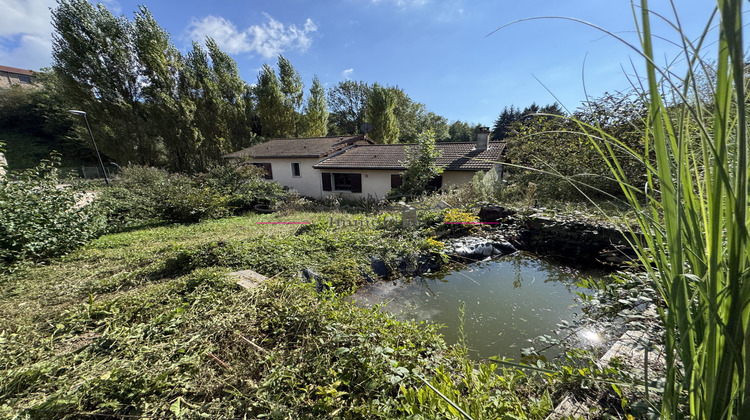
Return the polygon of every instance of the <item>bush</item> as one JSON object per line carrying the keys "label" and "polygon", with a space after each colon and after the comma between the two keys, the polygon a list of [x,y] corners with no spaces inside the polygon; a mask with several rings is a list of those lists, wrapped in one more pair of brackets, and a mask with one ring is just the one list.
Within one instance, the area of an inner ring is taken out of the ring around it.
{"label": "bush", "polygon": [[0,181],[0,262],[7,263],[23,260],[42,260],[66,253],[84,244],[104,230],[106,222],[102,209],[96,204],[83,204],[84,193],[70,188],[58,188],[57,169],[60,159],[58,155],[52,155],[49,160],[44,160],[35,168],[30,169],[11,179]]}
{"label": "bush", "polygon": [[109,210],[109,217],[113,230],[152,221],[161,221],[181,223],[192,223],[207,219],[218,218],[255,209],[260,206],[270,207],[284,198],[286,193],[278,183],[261,180],[259,171],[252,167],[216,167],[203,174],[193,177],[177,173],[170,173],[162,169],[140,166],[129,166],[122,169],[119,178],[114,181],[111,187],[103,191],[102,198]]}

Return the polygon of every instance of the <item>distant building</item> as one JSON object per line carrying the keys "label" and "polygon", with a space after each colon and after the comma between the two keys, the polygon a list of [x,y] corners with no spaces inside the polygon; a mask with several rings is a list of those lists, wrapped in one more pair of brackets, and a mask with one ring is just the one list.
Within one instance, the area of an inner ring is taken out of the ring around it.
{"label": "distant building", "polygon": [[[386,197],[390,190],[402,184],[401,174],[406,169],[403,164],[407,159],[407,148],[417,151],[417,144],[375,144],[364,136],[333,137],[294,139],[276,139],[223,156],[228,161],[240,164],[253,164],[266,170],[266,179],[272,179],[309,197],[341,196],[351,198],[380,199]],[[502,177],[502,156],[505,149],[505,142],[489,142],[490,129],[485,127],[478,133],[476,142],[459,142],[438,143],[434,146],[441,154],[436,163],[444,172],[429,184],[436,189],[469,184],[476,172],[494,170]]]}
{"label": "distant building", "polygon": [[31,86],[37,81],[33,71],[0,65],[0,88],[9,88],[15,85],[26,85]]}

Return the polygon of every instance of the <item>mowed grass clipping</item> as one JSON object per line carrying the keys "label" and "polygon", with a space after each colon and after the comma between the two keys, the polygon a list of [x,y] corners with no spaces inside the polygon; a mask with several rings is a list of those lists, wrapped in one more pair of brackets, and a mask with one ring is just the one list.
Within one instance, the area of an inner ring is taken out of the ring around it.
{"label": "mowed grass clipping", "polygon": [[[443,360],[446,347],[434,328],[396,322],[380,311],[355,308],[330,292],[319,293],[295,277],[294,271],[304,266],[320,271],[333,289],[350,290],[353,282],[362,281],[362,268],[379,249],[403,252],[419,248],[419,240],[393,237],[391,233],[370,228],[326,229],[323,219],[334,216],[339,220],[355,217],[342,214],[297,213],[291,216],[259,215],[218,220],[187,226],[164,226],[104,236],[78,251],[46,265],[23,268],[7,276],[0,284],[0,418],[24,414],[37,418],[73,418],[88,413],[147,415],[201,414],[213,418],[264,414],[320,416],[338,410],[361,415],[372,412],[385,417],[397,415],[399,385],[417,386],[410,376],[411,369],[431,369]],[[235,268],[252,268],[270,275],[275,268],[280,275],[255,291],[242,290],[225,274]],[[316,227],[300,234],[300,225],[257,224],[267,222],[311,221]]]}

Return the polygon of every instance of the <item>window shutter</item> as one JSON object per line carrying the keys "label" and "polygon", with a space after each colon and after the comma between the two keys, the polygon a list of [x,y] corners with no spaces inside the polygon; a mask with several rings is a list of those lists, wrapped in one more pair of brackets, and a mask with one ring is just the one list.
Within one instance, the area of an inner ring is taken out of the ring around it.
{"label": "window shutter", "polygon": [[361,193],[362,191],[362,187],[361,174],[351,174],[351,192],[354,193]]}
{"label": "window shutter", "polygon": [[322,177],[323,191],[332,191],[331,180],[331,173],[321,173]]}
{"label": "window shutter", "polygon": [[400,174],[391,174],[391,188],[397,188],[401,186],[403,182],[402,178]]}

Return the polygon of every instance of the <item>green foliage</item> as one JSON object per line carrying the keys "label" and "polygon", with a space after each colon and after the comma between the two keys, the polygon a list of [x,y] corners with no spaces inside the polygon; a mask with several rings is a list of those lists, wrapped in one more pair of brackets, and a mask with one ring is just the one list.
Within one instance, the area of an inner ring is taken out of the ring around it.
{"label": "green foliage", "polygon": [[370,136],[375,142],[383,144],[392,144],[398,141],[400,132],[398,120],[395,114],[396,101],[397,97],[389,88],[375,84],[372,88],[367,102],[366,115],[367,121],[372,124],[373,128]]}
{"label": "green foliage", "polygon": [[283,96],[282,118],[283,124],[290,134],[285,136],[298,136],[301,130],[299,113],[302,103],[304,92],[304,86],[299,73],[285,57],[279,54],[278,59],[280,90]]}
{"label": "green foliage", "polygon": [[[527,194],[530,188],[534,188],[536,196],[543,202],[555,200],[582,200],[623,195],[617,182],[612,176],[597,149],[602,146],[605,140],[595,139],[596,144],[587,136],[579,131],[577,125],[567,117],[551,114],[530,114],[520,122],[516,122],[510,135],[506,137],[507,147],[505,155],[504,176],[508,184],[507,188],[519,195],[516,199]],[[593,121],[606,133],[632,133],[625,137],[628,147],[642,146],[642,138],[632,127],[642,126],[642,113],[634,113],[624,104],[635,99],[627,96],[619,97],[622,112],[615,117],[600,109],[605,108],[614,111],[619,109],[607,107],[611,97],[606,96],[586,113],[579,113],[577,118]],[[645,171],[635,158],[622,148],[617,148],[618,154],[630,179],[642,178]]]}
{"label": "green foliage", "polygon": [[84,244],[102,232],[105,226],[105,219],[99,205],[82,203],[86,193],[69,188],[58,186],[57,171],[59,164],[59,156],[53,154],[49,160],[44,160],[35,168],[27,170],[6,180],[0,180],[0,263],[10,263],[21,260],[43,260],[69,252]]}
{"label": "green foliage", "polygon": [[[750,263],[748,225],[748,194],[746,64],[743,47],[742,1],[717,1],[720,24],[717,31],[710,31],[714,22],[709,22],[696,45],[688,41],[677,24],[678,36],[685,41],[684,62],[690,64],[684,77],[676,78],[669,72],[656,66],[648,2],[643,0],[639,22],[640,48],[647,70],[642,96],[648,112],[643,134],[645,146],[632,148],[626,141],[581,121],[580,129],[588,133],[620,185],[635,215],[640,230],[646,234],[633,240],[640,259],[665,305],[658,311],[665,327],[666,382],[660,415],[667,419],[688,417],[698,419],[740,418],[750,411],[747,361],[750,357],[750,337],[747,320],[750,309]],[[705,78],[711,81],[714,102],[706,108],[702,88],[695,82],[709,66],[704,62],[703,42],[712,34],[718,34],[716,71]],[[641,180],[630,176],[620,162],[619,150],[624,150],[638,158],[647,175],[645,192]],[[668,101],[667,95],[678,98],[675,104]]]}
{"label": "green foliage", "polygon": [[[53,48],[54,69],[58,82],[55,89],[59,91],[55,96],[69,109],[80,109],[87,112],[91,127],[103,153],[117,161],[154,165],[169,165],[173,170],[200,171],[217,162],[222,154],[250,144],[254,136],[250,129],[253,118],[249,87],[240,79],[234,61],[219,49],[214,40],[206,39],[206,51],[197,42],[186,56],[181,55],[164,31],[145,7],[141,7],[134,20],[114,16],[102,5],[95,7],[83,0],[61,0],[51,15],[55,30]],[[86,127],[78,123],[75,128],[78,138],[87,138]]]}
{"label": "green foliage", "polygon": [[[548,392],[544,392],[540,395],[524,395],[522,390],[529,384],[529,377],[520,370],[504,369],[499,373],[497,363],[482,363],[475,366],[473,362],[466,360],[459,365],[460,371],[451,372],[444,365],[436,368],[433,379],[419,387],[411,387],[401,386],[401,392],[404,397],[404,411],[410,418],[421,419],[443,418],[450,419],[467,419],[459,411],[456,406],[473,419],[544,419],[554,406]],[[443,394],[446,398],[441,397],[437,392]]]}
{"label": "green foliage", "polygon": [[268,64],[265,63],[259,74],[257,84],[253,91],[258,99],[258,113],[262,130],[261,132],[263,136],[272,138],[287,137],[291,134],[284,118],[285,112],[283,95],[280,89],[279,82],[275,72]]}
{"label": "green foliage", "polygon": [[271,206],[286,195],[279,183],[262,181],[259,169],[252,167],[215,167],[203,174],[193,177],[178,173],[170,173],[165,170],[151,167],[130,166],[124,168],[109,188],[102,190],[101,195],[102,204],[108,209],[111,230],[116,231],[126,227],[154,221],[161,221],[183,223],[192,223],[207,219],[223,217],[235,213],[241,213],[255,209],[258,205]]}
{"label": "green foliage", "polygon": [[443,170],[437,166],[436,162],[441,152],[435,149],[435,140],[434,133],[428,130],[420,135],[417,147],[412,147],[406,146],[407,161],[401,163],[406,167],[406,171],[402,173],[402,185],[392,191],[392,195],[402,195],[417,196],[425,193],[430,182],[436,177],[441,174]]}
{"label": "green foliage", "polygon": [[475,140],[475,135],[473,127],[469,124],[465,122],[461,121],[456,121],[449,126],[449,133],[450,141],[455,142],[470,142]]}
{"label": "green foliage", "polygon": [[328,132],[328,120],[329,114],[325,95],[325,91],[317,76],[314,76],[304,113],[304,137],[320,137],[325,136]]}
{"label": "green foliage", "polygon": [[366,82],[347,80],[340,82],[328,90],[328,103],[331,111],[329,121],[329,132],[338,135],[350,135],[359,134],[361,125],[365,122],[365,112],[370,94],[371,88]]}

